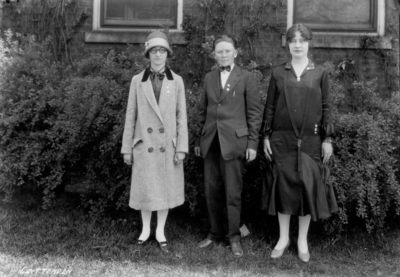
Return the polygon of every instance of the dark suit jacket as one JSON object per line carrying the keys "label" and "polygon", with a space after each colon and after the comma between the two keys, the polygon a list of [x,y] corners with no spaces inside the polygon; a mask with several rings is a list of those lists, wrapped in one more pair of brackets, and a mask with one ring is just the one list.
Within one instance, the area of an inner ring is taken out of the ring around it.
{"label": "dark suit jacket", "polygon": [[204,92],[201,99],[199,115],[199,122],[200,128],[196,142],[196,146],[200,146],[202,156],[205,157],[217,132],[218,132],[222,155],[225,160],[229,160],[237,158],[244,157],[247,147],[257,151],[259,130],[262,122],[262,113],[261,100],[256,81],[251,73],[235,65],[226,83],[222,93],[220,93],[220,73],[217,69],[205,75]]}

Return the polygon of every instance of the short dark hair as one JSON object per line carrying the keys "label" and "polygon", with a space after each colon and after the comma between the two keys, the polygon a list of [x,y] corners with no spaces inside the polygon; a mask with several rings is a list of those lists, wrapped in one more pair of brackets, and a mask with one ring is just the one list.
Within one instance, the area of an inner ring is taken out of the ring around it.
{"label": "short dark hair", "polygon": [[288,47],[289,42],[294,38],[296,34],[294,33],[299,32],[301,36],[301,37],[311,42],[313,35],[311,30],[307,25],[298,23],[293,25],[287,30],[286,35],[286,46]]}
{"label": "short dark hair", "polygon": [[234,49],[237,49],[237,39],[230,35],[219,35],[214,39],[213,46],[213,50],[215,50],[216,45],[221,42],[225,41],[233,44]]}

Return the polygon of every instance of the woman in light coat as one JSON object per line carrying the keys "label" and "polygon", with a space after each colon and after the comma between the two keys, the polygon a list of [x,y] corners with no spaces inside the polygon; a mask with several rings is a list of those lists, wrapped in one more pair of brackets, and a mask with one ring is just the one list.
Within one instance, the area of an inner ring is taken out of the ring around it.
{"label": "woman in light coat", "polygon": [[150,224],[152,211],[157,211],[157,220],[156,239],[161,249],[165,252],[169,251],[164,229],[169,210],[184,203],[184,183],[183,160],[188,152],[188,134],[184,84],[182,78],[170,70],[166,65],[166,60],[172,53],[166,36],[161,32],[152,32],[146,40],[144,55],[150,59],[150,67],[133,77],[131,82],[121,151],[125,163],[132,166],[132,176],[129,206],[134,209],[141,210],[143,228],[136,244],[141,245],[146,242],[150,235]]}

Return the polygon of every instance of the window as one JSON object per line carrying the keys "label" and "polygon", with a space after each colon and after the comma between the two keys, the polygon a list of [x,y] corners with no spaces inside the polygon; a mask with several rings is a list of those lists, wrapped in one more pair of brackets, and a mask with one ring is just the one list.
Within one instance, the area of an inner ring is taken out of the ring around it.
{"label": "window", "polygon": [[[313,41],[313,46],[317,48],[360,48],[359,37],[364,35],[375,36],[380,36],[380,42],[375,46],[385,49],[392,49],[392,44],[390,36],[385,36],[385,0],[292,0],[288,0],[287,29],[296,23],[303,23],[309,26],[312,30],[314,34]],[[284,34],[282,37],[282,47],[286,43]]]}
{"label": "window", "polygon": [[164,25],[168,25],[171,31],[181,31],[183,0],[93,0],[93,30],[96,31],[100,30],[111,31],[135,31],[155,29],[162,29]]}
{"label": "window", "polygon": [[181,25],[183,16],[183,0],[93,0],[93,16],[92,31],[85,33],[85,42],[94,43],[143,43],[151,30],[162,30],[167,24],[169,27],[169,32],[174,34],[173,36],[174,44],[186,44],[184,38]]}
{"label": "window", "polygon": [[159,28],[163,25],[169,25],[171,29],[177,29],[177,14],[178,0],[101,0],[101,10],[100,27],[106,27],[129,28],[135,27],[138,28]]}
{"label": "window", "polygon": [[288,27],[296,23],[303,23],[309,26],[314,32],[325,33],[353,33],[364,34],[366,33],[378,35],[384,35],[384,0],[334,0],[288,0]]}

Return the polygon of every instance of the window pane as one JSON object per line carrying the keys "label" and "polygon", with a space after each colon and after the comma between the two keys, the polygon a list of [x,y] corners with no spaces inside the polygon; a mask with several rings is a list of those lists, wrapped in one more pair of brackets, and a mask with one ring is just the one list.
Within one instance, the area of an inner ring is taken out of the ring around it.
{"label": "window pane", "polygon": [[102,0],[102,9],[101,26],[108,26],[133,27],[140,27],[144,28],[149,27],[158,27],[167,24],[176,29],[177,23],[177,0]]}
{"label": "window pane", "polygon": [[334,31],[376,31],[377,3],[375,0],[323,0],[295,0],[295,10],[294,23],[304,23],[310,26],[313,30]]}

